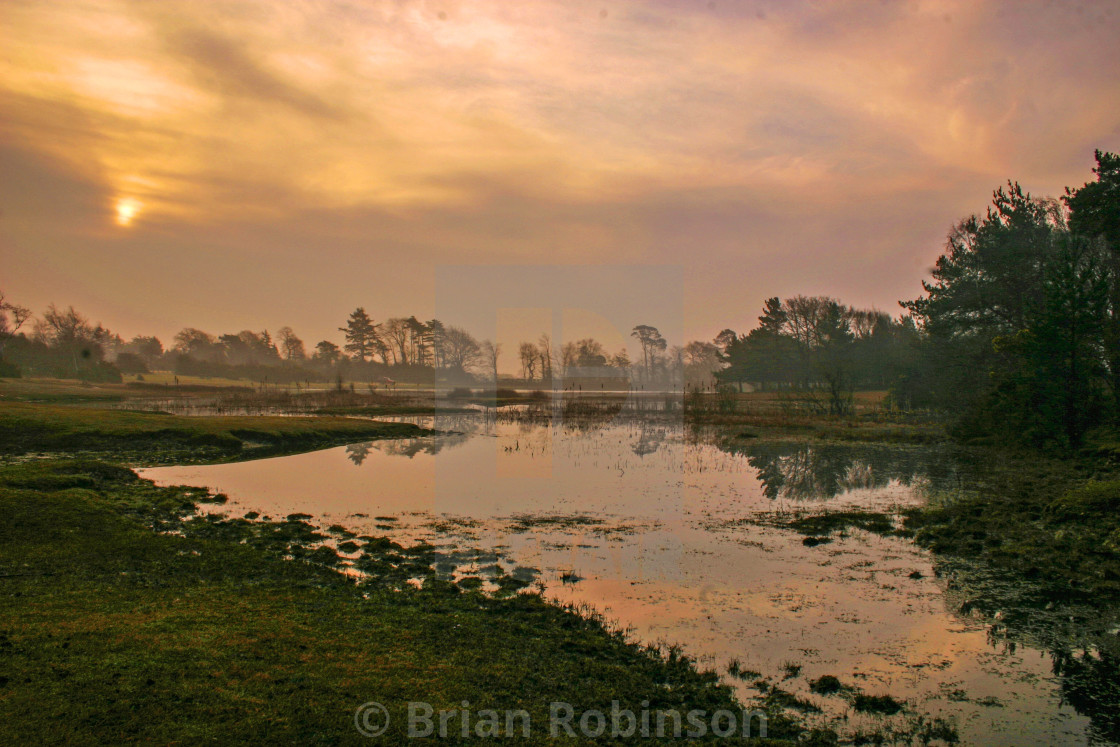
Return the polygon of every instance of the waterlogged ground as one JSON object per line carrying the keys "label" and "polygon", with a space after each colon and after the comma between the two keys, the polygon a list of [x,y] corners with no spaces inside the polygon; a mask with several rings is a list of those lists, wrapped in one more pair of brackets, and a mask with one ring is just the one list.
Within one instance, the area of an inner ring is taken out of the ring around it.
{"label": "waterlogged ground", "polygon": [[[676,643],[737,685],[746,699],[759,695],[754,683],[763,678],[800,699],[796,707],[850,735],[903,727],[918,715],[952,721],[963,742],[971,744],[1072,744],[1089,740],[1090,721],[1064,702],[1049,652],[994,635],[990,620],[959,614],[962,590],[957,579],[935,569],[936,560],[904,539],[852,530],[826,543],[808,547],[802,535],[773,524],[794,513],[858,509],[885,511],[923,501],[927,485],[951,486],[958,479],[951,459],[934,449],[827,445],[794,442],[754,443],[735,452],[718,449],[713,434],[698,434],[664,416],[584,425],[504,422],[470,414],[412,420],[453,434],[410,440],[367,443],[293,456],[223,465],[142,469],[141,474],[160,483],[206,486],[230,496],[217,510],[236,516],[252,511],[277,518],[300,512],[366,534],[428,540],[446,550],[438,570],[450,574],[501,568],[538,581],[557,600],[591,605],[643,640]],[[846,690],[906,700],[908,710],[892,717],[854,711],[851,697],[811,693],[809,682],[835,675]]]}

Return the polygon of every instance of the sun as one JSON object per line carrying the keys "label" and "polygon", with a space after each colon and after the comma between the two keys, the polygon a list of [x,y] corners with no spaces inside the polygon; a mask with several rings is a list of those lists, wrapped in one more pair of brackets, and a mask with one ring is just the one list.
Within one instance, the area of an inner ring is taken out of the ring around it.
{"label": "sun", "polygon": [[139,201],[133,198],[122,198],[117,201],[116,206],[116,223],[122,227],[126,227],[130,225],[141,209],[142,205]]}

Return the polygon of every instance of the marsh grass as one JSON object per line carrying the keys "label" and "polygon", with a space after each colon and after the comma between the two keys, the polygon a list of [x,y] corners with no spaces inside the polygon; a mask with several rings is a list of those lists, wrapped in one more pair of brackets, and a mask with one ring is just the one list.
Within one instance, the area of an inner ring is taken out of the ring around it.
{"label": "marsh grass", "polygon": [[143,457],[212,459],[241,456],[251,451],[254,455],[283,453],[337,445],[372,438],[416,437],[430,432],[408,423],[384,423],[332,417],[190,417],[151,413],[0,401],[0,454],[20,454],[34,452],[101,452]]}
{"label": "marsh grass", "polygon": [[[342,560],[325,542],[330,538],[297,514],[275,523],[196,513],[197,489],[157,487],[124,468],[103,463],[42,461],[0,468],[0,591],[10,602],[0,606],[0,642],[6,679],[0,680],[0,740],[4,743],[115,743],[121,740],[161,742],[362,743],[351,721],[356,707],[372,699],[385,703],[394,719],[387,741],[404,740],[404,705],[410,700],[428,701],[436,708],[455,708],[465,701],[482,707],[527,709],[535,723],[547,723],[547,703],[558,700],[607,711],[613,699],[636,710],[644,699],[654,708],[737,708],[728,688],[681,653],[637,645],[593,615],[549,604],[536,594],[516,593],[526,583],[514,574],[497,577],[495,594],[480,594],[481,579],[471,574],[458,584],[435,579],[435,548],[425,543],[406,548],[385,538],[362,536],[350,541],[361,545],[361,581],[340,571]],[[804,730],[774,708],[768,727],[771,737],[797,740]],[[424,577],[419,589],[407,580]]]}
{"label": "marsh grass", "polygon": [[928,505],[906,511],[904,526],[917,543],[941,555],[978,559],[994,568],[1015,572],[1056,598],[1102,603],[1120,600],[1120,482],[1115,469],[1096,460],[1060,461],[1036,457],[1007,457],[983,479],[972,480],[969,491],[932,495]]}

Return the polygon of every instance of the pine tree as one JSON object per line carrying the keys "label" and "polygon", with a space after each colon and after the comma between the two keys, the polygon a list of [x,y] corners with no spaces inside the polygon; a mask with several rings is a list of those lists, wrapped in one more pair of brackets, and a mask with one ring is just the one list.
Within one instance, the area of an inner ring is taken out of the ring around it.
{"label": "pine tree", "polygon": [[364,362],[372,356],[373,351],[377,348],[380,341],[376,330],[380,325],[375,324],[362,307],[358,307],[348,318],[347,326],[339,329],[345,333],[345,350],[360,362]]}

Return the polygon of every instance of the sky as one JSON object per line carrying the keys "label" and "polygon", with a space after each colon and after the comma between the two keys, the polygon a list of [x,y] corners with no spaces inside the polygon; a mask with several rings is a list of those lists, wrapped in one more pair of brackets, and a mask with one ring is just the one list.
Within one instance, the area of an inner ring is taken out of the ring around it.
{"label": "sky", "polygon": [[[723,329],[749,330],[767,296],[830,295],[852,305],[899,313],[897,300],[915,298],[953,223],[986,207],[993,189],[1012,178],[1036,195],[1055,195],[1092,179],[1093,149],[1120,150],[1120,3],[971,0],[835,2],[732,0],[414,2],[5,0],[0,5],[0,292],[39,313],[50,303],[69,305],[123,335],[156,334],[166,342],[185,325],[220,333],[291,326],[308,344],[333,339],[350,311],[361,305],[375,318],[433,315],[463,302],[438,299],[450,278],[522,277],[519,267],[547,286],[550,265],[580,266],[553,274],[568,284],[592,276],[656,278],[633,308],[613,311],[615,327],[661,319],[690,338],[709,339]],[[531,301],[494,282],[477,284],[484,308],[519,309]],[[552,286],[537,304],[554,310],[543,318],[580,319]]]}

